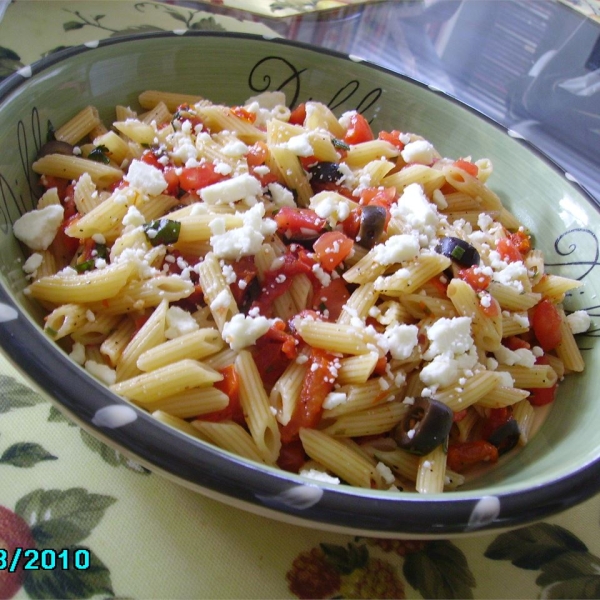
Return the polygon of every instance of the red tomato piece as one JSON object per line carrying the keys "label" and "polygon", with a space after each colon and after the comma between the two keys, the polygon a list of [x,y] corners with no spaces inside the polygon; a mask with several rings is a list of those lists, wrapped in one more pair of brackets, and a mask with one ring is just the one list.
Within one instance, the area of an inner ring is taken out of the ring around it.
{"label": "red tomato piece", "polygon": [[532,309],[531,320],[531,325],[535,336],[544,351],[554,350],[562,340],[561,326],[562,318],[555,305],[549,299],[543,299]]}
{"label": "red tomato piece", "polygon": [[318,261],[324,269],[331,272],[348,257],[353,248],[353,241],[343,233],[338,231],[330,231],[322,234],[313,244],[313,250]]}
{"label": "red tomato piece", "polygon": [[214,383],[214,387],[226,394],[229,398],[229,404],[224,408],[220,410],[198,416],[202,420],[217,422],[227,420],[232,420],[245,427],[245,421],[243,411],[241,405],[239,391],[240,387],[239,376],[232,364],[218,371],[223,375],[223,380]]}
{"label": "red tomato piece", "polygon": [[192,167],[187,167],[183,168],[179,176],[179,183],[182,189],[188,192],[196,192],[201,189],[227,179],[228,177],[215,171],[215,164],[208,162]]}
{"label": "red tomato piece", "polygon": [[460,269],[458,273],[459,278],[467,283],[477,292],[481,292],[487,289],[487,288],[491,282],[491,277],[482,273],[478,267],[474,266],[464,269]]}
{"label": "red tomato piece", "polygon": [[460,473],[469,467],[481,462],[496,462],[498,458],[498,449],[490,443],[484,440],[478,440],[470,442],[461,442],[452,444],[448,447],[447,464],[450,469]]}
{"label": "red tomato piece", "polygon": [[473,177],[477,177],[479,169],[477,165],[469,161],[463,159],[459,159],[453,162],[455,166],[463,170]]}
{"label": "red tomato piece", "polygon": [[[549,404],[555,400],[558,385],[556,382],[552,387],[546,388],[533,388],[529,389],[530,393],[528,400],[532,406],[541,406]],[[550,363],[547,357],[543,355],[536,359],[536,364],[546,365]]]}
{"label": "red tomato piece", "polygon": [[329,285],[320,289],[315,295],[314,308],[322,312],[327,311],[327,316],[329,320],[336,320],[339,316],[350,295],[347,285],[344,279],[340,277],[332,280]]}
{"label": "red tomato piece", "polygon": [[293,110],[291,112],[288,123],[296,125],[303,125],[306,117],[306,107],[305,103],[301,103]]}
{"label": "red tomato piece", "polygon": [[343,221],[341,223],[344,233],[349,237],[354,240],[358,235],[360,230],[362,215],[362,211],[360,207],[351,210],[347,218]]}
{"label": "red tomato piece", "polygon": [[278,227],[278,231],[289,238],[313,236],[324,229],[326,220],[318,216],[316,212],[310,209],[304,208],[295,208],[284,205],[277,213],[274,217]]}
{"label": "red tomato piece", "polygon": [[307,457],[300,439],[295,440],[282,444],[279,456],[277,460],[277,465],[282,469],[289,472],[298,473],[306,461]]}
{"label": "red tomato piece", "polygon": [[334,360],[333,355],[321,349],[313,348],[308,363],[309,367],[302,386],[298,403],[289,422],[281,428],[281,439],[285,443],[298,439],[300,428],[313,428],[317,426],[321,418],[323,401],[333,388],[335,379],[330,370]]}
{"label": "red tomato piece", "polygon": [[241,119],[250,123],[254,123],[256,119],[256,113],[254,113],[241,106],[237,106],[232,108],[231,109],[231,113],[237,117]]}
{"label": "red tomato piece", "polygon": [[395,130],[389,132],[383,131],[379,132],[378,139],[386,141],[390,143],[396,147],[400,150],[403,150],[405,145],[400,139],[402,132]]}
{"label": "red tomato piece", "polygon": [[229,286],[231,290],[238,307],[243,305],[248,293],[250,284],[258,276],[258,269],[255,263],[253,256],[244,256],[231,264],[236,276],[236,281]]}
{"label": "red tomato piece", "polygon": [[364,116],[357,112],[350,117],[350,123],[348,128],[344,137],[344,142],[351,145],[373,140],[374,136],[370,126],[368,122]]}
{"label": "red tomato piece", "polygon": [[515,262],[522,261],[523,257],[518,248],[509,237],[498,240],[496,245],[496,249],[500,255],[501,258],[506,262]]}

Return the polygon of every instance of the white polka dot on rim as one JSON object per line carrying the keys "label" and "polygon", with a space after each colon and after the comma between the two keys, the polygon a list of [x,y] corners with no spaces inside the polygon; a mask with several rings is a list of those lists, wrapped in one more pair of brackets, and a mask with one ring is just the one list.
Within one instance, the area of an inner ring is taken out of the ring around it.
{"label": "white polka dot on rim", "polygon": [[0,303],[0,322],[7,322],[19,319],[18,318],[18,312],[12,307],[5,304]]}
{"label": "white polka dot on rim", "polygon": [[96,412],[92,420],[93,424],[99,427],[104,427],[112,429],[122,427],[129,424],[137,419],[137,413],[130,407],[122,405],[111,405],[100,409]]}
{"label": "white polka dot on rim", "polygon": [[500,512],[500,501],[498,497],[494,496],[484,496],[476,504],[472,512],[467,525],[466,530],[474,530],[485,526],[493,522],[498,516]]}

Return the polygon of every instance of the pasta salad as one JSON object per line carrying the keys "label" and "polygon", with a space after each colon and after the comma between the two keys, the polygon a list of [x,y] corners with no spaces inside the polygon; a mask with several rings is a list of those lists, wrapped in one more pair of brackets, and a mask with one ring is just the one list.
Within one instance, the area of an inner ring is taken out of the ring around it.
{"label": "pasta salad", "polygon": [[164,422],[227,451],[322,482],[380,489],[437,493],[459,487],[470,472],[527,443],[563,376],[585,369],[574,335],[590,327],[587,312],[564,313],[563,298],[581,282],[545,272],[543,254],[533,247],[531,236],[486,183],[493,166],[487,158],[443,157],[429,141],[415,133],[398,130],[374,132],[365,117],[355,110],[336,116],[326,105],[312,100],[288,110],[282,92],[265,92],[238,106],[219,105],[197,96],[148,90],[139,95],[139,110],[117,105],[113,123],[105,124],[91,105],[54,131],[32,165],[44,190],[35,208],[14,223],[14,235],[32,251],[23,266],[30,281],[25,292],[48,309],[43,331],[66,348],[72,358],[115,392]]}

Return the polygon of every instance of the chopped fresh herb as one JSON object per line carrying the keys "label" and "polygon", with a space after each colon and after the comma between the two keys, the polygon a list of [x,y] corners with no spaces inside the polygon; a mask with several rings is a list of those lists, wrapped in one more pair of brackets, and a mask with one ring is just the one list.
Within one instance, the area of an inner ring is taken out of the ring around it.
{"label": "chopped fresh herb", "polygon": [[106,245],[104,244],[96,244],[95,249],[95,257],[101,259],[107,259],[108,257],[108,249]]}
{"label": "chopped fresh herb", "polygon": [[90,259],[75,265],[75,269],[78,273],[82,273],[91,270],[95,268],[95,259]]}
{"label": "chopped fresh herb", "polygon": [[143,228],[146,235],[152,246],[157,246],[163,244],[171,244],[176,243],[179,238],[181,224],[180,222],[162,218],[145,224]]}
{"label": "chopped fresh herb", "polygon": [[342,140],[336,138],[332,138],[332,145],[337,149],[346,150],[346,151],[350,150],[350,146],[345,142]]}
{"label": "chopped fresh herb", "polygon": [[318,310],[323,313],[324,312],[327,310],[327,307],[325,303],[323,302],[321,302],[318,307]]}
{"label": "chopped fresh herb", "polygon": [[465,253],[465,249],[457,245],[453,248],[451,252],[452,258],[456,259],[456,260],[460,261]]}
{"label": "chopped fresh herb", "polygon": [[100,145],[96,147],[89,153],[88,158],[97,162],[100,162],[104,164],[109,164],[110,160],[108,156],[109,150],[106,146]]}
{"label": "chopped fresh herb", "polygon": [[51,337],[56,337],[58,333],[56,330],[50,327],[46,327],[45,330],[46,333]]}

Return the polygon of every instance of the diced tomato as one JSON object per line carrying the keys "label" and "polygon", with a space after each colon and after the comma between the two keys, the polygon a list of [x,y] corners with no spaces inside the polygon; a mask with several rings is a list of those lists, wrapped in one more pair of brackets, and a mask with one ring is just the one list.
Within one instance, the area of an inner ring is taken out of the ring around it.
{"label": "diced tomato", "polygon": [[469,467],[481,462],[496,462],[498,458],[498,449],[490,443],[484,440],[479,440],[468,442],[460,442],[449,445],[447,456],[447,466],[452,470],[460,473]]}
{"label": "diced tomato", "polygon": [[244,306],[251,288],[251,284],[256,278],[258,274],[258,269],[255,263],[253,256],[245,256],[230,264],[236,276],[236,281],[229,286],[231,290],[238,307]]}
{"label": "diced tomato", "polygon": [[[79,248],[80,240],[76,238],[67,235],[65,229],[78,220],[80,216],[79,213],[75,212],[69,217],[64,219],[60,227],[59,228],[50,248],[54,255],[60,258],[66,263],[70,263],[73,257]],[[65,214],[68,212],[65,209]]]}
{"label": "diced tomato", "polygon": [[517,336],[509,336],[503,340],[503,344],[508,348],[513,351],[520,349],[530,349],[531,345],[525,340]]}
{"label": "diced tomato", "polygon": [[398,196],[397,189],[394,187],[387,187],[380,186],[378,187],[372,187],[364,188],[361,192],[359,201],[361,205],[376,205],[385,207],[387,210],[395,202]]}
{"label": "diced tomato", "polygon": [[269,392],[275,383],[280,377],[287,367],[291,360],[295,359],[297,355],[297,339],[285,330],[285,323],[282,321],[277,321],[270,328],[265,335],[261,336],[256,342],[252,351],[255,362],[266,390]]}
{"label": "diced tomato", "polygon": [[531,249],[531,238],[525,232],[521,231],[517,231],[509,235],[509,238],[513,244],[518,250],[524,257]]}
{"label": "diced tomato", "polygon": [[40,179],[40,183],[44,186],[46,190],[54,188],[57,188],[57,192],[60,199],[62,203],[64,200],[66,191],[69,186],[72,186],[70,180],[63,178],[53,176],[49,175],[43,175]]}
{"label": "diced tomato", "polygon": [[476,265],[468,268],[460,269],[458,273],[459,278],[467,283],[477,292],[481,292],[487,289],[491,281],[491,277],[481,272],[481,270]]}
{"label": "diced tomato", "polygon": [[323,401],[333,388],[335,379],[330,370],[334,359],[333,355],[321,349],[313,348],[308,361],[308,369],[300,392],[300,396],[290,420],[285,426],[281,427],[281,439],[285,443],[298,439],[300,428],[313,428],[317,426],[321,418]]}
{"label": "diced tomato", "polygon": [[231,109],[231,113],[237,117],[241,119],[250,123],[254,123],[256,119],[256,113],[254,113],[241,106],[237,106],[232,108]]}
{"label": "diced tomato", "polygon": [[282,444],[279,456],[277,460],[277,465],[282,469],[289,472],[298,473],[306,461],[307,457],[301,442],[298,438],[297,440],[292,441]]}
{"label": "diced tomato", "polygon": [[552,350],[558,346],[562,339],[561,326],[562,318],[556,306],[549,300],[544,298],[531,310],[531,326],[535,336],[544,351],[548,351]]}
{"label": "diced tomato", "polygon": [[299,157],[300,162],[304,170],[308,172],[310,168],[314,166],[321,161],[315,156],[313,155],[310,156],[305,156]]}
{"label": "diced tomato", "polygon": [[316,237],[316,234],[323,230],[326,224],[326,220],[318,216],[316,212],[307,208],[295,208],[284,205],[277,213],[274,218],[280,233],[289,238]]}
{"label": "diced tomato", "polygon": [[277,182],[278,180],[277,176],[271,172],[263,173],[259,167],[264,167],[269,155],[267,144],[262,141],[258,141],[251,147],[246,155],[246,159],[250,174],[260,181],[262,187],[264,187],[271,183]]}
{"label": "diced tomato", "polygon": [[306,117],[306,107],[305,103],[301,103],[293,110],[291,112],[288,123],[295,125],[303,125]]}
{"label": "diced tomato", "polygon": [[313,250],[318,261],[324,269],[331,272],[348,257],[353,248],[353,241],[343,233],[339,231],[330,231],[322,234],[313,244]]}
{"label": "diced tomato", "polygon": [[523,257],[518,249],[514,244],[509,237],[498,240],[496,245],[496,249],[500,255],[501,259],[507,262],[515,262],[522,261]]}
{"label": "diced tomato", "polygon": [[490,436],[493,432],[512,418],[512,407],[510,406],[490,409],[488,415],[483,424],[481,431],[481,436],[484,440],[488,440]]}
{"label": "diced tomato", "polygon": [[351,210],[347,218],[343,221],[341,223],[343,231],[346,235],[352,239],[356,239],[359,233],[361,224],[362,215],[362,211],[360,207]]}
{"label": "diced tomato", "polygon": [[453,162],[455,166],[463,170],[473,177],[477,177],[479,169],[477,165],[469,161],[463,159],[459,159]]}
{"label": "diced tomato", "polygon": [[288,248],[288,252],[283,257],[283,263],[280,267],[268,271],[264,274],[262,288],[259,297],[253,302],[252,307],[257,307],[262,315],[271,315],[273,302],[284,293],[288,290],[292,283],[293,277],[300,274],[306,274],[314,281],[313,267],[316,263],[313,259],[309,257],[305,249],[298,245],[293,245]]}
{"label": "diced tomato", "polygon": [[400,139],[402,132],[395,130],[389,131],[391,132],[383,131],[379,132],[378,139],[386,141],[390,143],[396,147],[400,150],[404,150],[403,149],[405,145]]}
{"label": "diced tomato", "polygon": [[458,422],[462,421],[466,416],[468,411],[466,410],[468,409],[461,409],[463,410],[456,411],[454,412],[453,417],[453,422],[457,423]]}
{"label": "diced tomato", "polygon": [[499,302],[493,297],[489,294],[486,294],[485,301],[482,299],[479,305],[482,312],[486,317],[493,318],[498,317],[501,313],[501,308]]}
{"label": "diced tomato", "polygon": [[[527,399],[532,406],[541,406],[549,404],[555,400],[558,385],[556,382],[552,387],[546,388],[529,388],[530,394]],[[536,364],[546,365],[550,362],[545,355],[536,358]]]}
{"label": "diced tomato", "polygon": [[350,118],[350,123],[348,128],[344,137],[344,141],[348,144],[352,145],[373,140],[374,136],[370,126],[365,117],[356,111]]}
{"label": "diced tomato", "polygon": [[243,412],[240,401],[239,391],[240,387],[239,376],[235,369],[234,365],[229,365],[219,371],[223,376],[222,380],[214,383],[214,387],[226,394],[229,398],[229,404],[224,408],[220,410],[198,416],[202,420],[217,422],[227,420],[232,420],[245,427],[245,421]]}
{"label": "diced tomato", "polygon": [[447,297],[448,282],[446,277],[442,275],[443,276],[436,276],[430,279],[427,283],[434,287],[437,290],[441,297]]}
{"label": "diced tomato", "polygon": [[496,249],[504,261],[509,262],[513,262],[522,261],[524,257],[531,249],[531,245],[529,237],[524,232],[517,232],[499,240],[496,245]]}
{"label": "diced tomato", "polygon": [[229,177],[215,171],[215,164],[207,162],[196,166],[183,168],[179,176],[179,183],[182,189],[188,192],[196,192],[203,188],[227,179]]}
{"label": "diced tomato", "polygon": [[316,292],[313,305],[315,309],[322,312],[327,311],[327,316],[329,320],[333,321],[337,319],[341,313],[344,305],[346,304],[350,296],[350,292],[344,279],[340,277],[332,280],[330,284]]}

